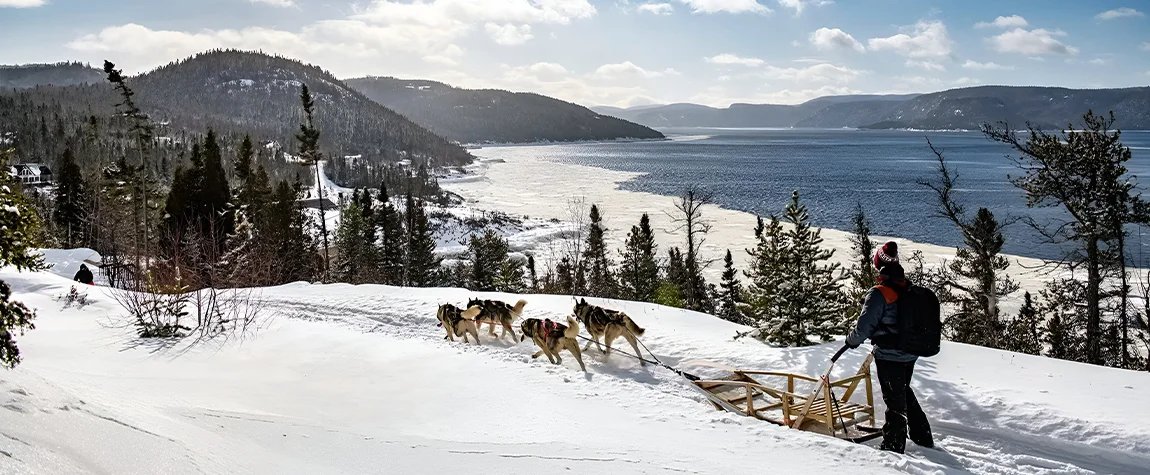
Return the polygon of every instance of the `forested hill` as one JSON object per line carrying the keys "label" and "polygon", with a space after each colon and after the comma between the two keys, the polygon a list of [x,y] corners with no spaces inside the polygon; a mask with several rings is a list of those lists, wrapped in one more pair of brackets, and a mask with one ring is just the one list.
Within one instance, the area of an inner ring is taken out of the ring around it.
{"label": "forested hill", "polygon": [[403,114],[415,122],[451,140],[467,143],[602,140],[625,138],[653,139],[664,138],[663,134],[648,127],[607,115],[600,114],[585,107],[534,93],[516,93],[500,90],[473,90],[457,88],[439,82],[419,80],[405,80],[388,77],[367,77],[345,80],[347,84],[372,99]]}
{"label": "forested hill", "polygon": [[795,127],[840,128],[844,127],[938,129],[978,129],[981,124],[1004,121],[1021,127],[1028,123],[1041,128],[1059,128],[1079,123],[1082,115],[1089,110],[1104,114],[1112,109],[1117,117],[1116,126],[1125,129],[1150,129],[1150,87],[1116,89],[1074,89],[1046,87],[981,86],[917,95],[866,95],[821,97],[799,105],[735,104],[727,108],[716,108],[693,104],[674,104],[627,109],[599,109],[604,113],[610,113],[650,126],[671,127]]}
{"label": "forested hill", "polygon": [[64,86],[82,84],[93,84],[101,82],[104,78],[101,71],[79,62],[64,62],[51,64],[0,65],[0,89],[27,88],[44,85]]}
{"label": "forested hill", "polygon": [[[172,63],[128,80],[128,84],[136,93],[135,100],[158,126],[157,135],[178,137],[186,133],[201,134],[211,127],[222,135],[251,134],[257,141],[275,141],[293,154],[296,146],[294,136],[304,118],[299,96],[302,84],[307,84],[316,103],[316,124],[321,133],[320,150],[329,155],[362,155],[367,163],[390,163],[406,158],[426,159],[433,165],[458,165],[469,163],[473,158],[467,151],[364,96],[318,67],[290,59],[251,52],[216,50]],[[18,140],[28,141],[54,128],[57,114],[64,119],[93,115],[99,118],[111,117],[119,98],[108,83],[101,84],[0,91],[0,104],[12,110],[0,112],[0,131],[14,133]]]}

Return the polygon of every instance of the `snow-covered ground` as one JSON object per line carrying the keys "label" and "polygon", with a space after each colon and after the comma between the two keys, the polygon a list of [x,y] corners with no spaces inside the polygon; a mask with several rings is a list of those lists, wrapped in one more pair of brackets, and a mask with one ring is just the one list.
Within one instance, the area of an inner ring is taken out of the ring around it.
{"label": "snow-covered ground", "polygon": [[[54,270],[27,274],[2,269],[0,279],[12,285],[16,298],[38,310],[37,328],[18,339],[26,360],[15,371],[0,370],[0,473],[222,474],[469,473],[495,474],[612,473],[954,474],[1145,474],[1150,466],[1150,374],[1084,365],[945,342],[942,354],[919,363],[914,386],[933,425],[941,451],[910,447],[904,457],[715,410],[675,374],[616,355],[606,362],[597,351],[586,352],[587,374],[565,353],[562,366],[531,359],[532,343],[497,342],[485,335],[481,346],[446,341],[434,317],[436,305],[482,295],[458,289],[411,289],[377,286],[291,284],[262,290],[265,327],[250,338],[194,347],[168,347],[137,339],[130,328],[117,327],[124,314],[102,287],[85,287],[92,304],[64,309],[57,297],[68,292],[76,263],[86,251],[48,253]],[[732,336],[742,327],[705,315],[647,304],[594,300],[629,313],[647,331],[643,341],[662,361],[689,371],[709,371],[697,359],[748,368],[820,373],[838,344],[787,350]],[[571,297],[529,295],[525,317],[562,318],[571,313]],[[847,353],[835,370],[836,377],[852,373],[865,356],[862,349]],[[519,295],[483,294],[509,301]]]}

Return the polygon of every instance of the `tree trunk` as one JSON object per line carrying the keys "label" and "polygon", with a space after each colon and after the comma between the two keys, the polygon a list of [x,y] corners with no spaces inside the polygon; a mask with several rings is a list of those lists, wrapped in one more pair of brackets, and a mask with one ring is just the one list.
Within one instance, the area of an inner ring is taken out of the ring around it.
{"label": "tree trunk", "polygon": [[1101,365],[1100,342],[1100,289],[1100,260],[1097,237],[1092,236],[1087,241],[1087,263],[1088,271],[1087,294],[1087,361],[1092,364]]}
{"label": "tree trunk", "polygon": [[1125,369],[1129,368],[1128,355],[1128,347],[1129,343],[1128,334],[1128,297],[1129,291],[1124,248],[1125,236],[1124,231],[1119,224],[1118,234],[1117,238],[1118,252],[1120,261],[1119,263],[1121,290],[1121,295],[1120,320],[1122,325],[1121,342],[1121,367]]}

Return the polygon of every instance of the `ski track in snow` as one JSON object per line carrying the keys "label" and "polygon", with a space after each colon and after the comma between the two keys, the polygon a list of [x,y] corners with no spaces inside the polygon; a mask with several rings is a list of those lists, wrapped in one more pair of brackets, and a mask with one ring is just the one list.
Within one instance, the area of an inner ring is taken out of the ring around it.
{"label": "ski track in snow", "polygon": [[[1037,474],[1145,474],[1150,466],[1150,437],[1144,403],[1150,375],[946,343],[940,356],[921,361],[916,371],[915,389],[932,422],[939,451],[909,445],[904,457],[715,410],[690,385],[674,374],[613,353],[608,361],[594,348],[584,353],[588,374],[565,352],[561,366],[530,357],[535,345],[491,338],[481,328],[481,345],[445,341],[434,315],[437,304],[481,297],[514,301],[521,296],[450,289],[408,289],[371,285],[297,283],[261,290],[270,326],[249,341],[188,348],[143,347],[124,329],[102,327],[97,321],[114,320],[120,311],[100,287],[89,290],[92,306],[62,310],[55,298],[68,290],[71,266],[83,250],[48,253],[64,264],[43,273],[0,272],[17,296],[39,310],[38,328],[20,339],[27,361],[0,381],[0,473],[376,473],[385,466],[397,473],[539,473],[565,469],[585,473],[717,473],[773,466],[782,473]],[[731,341],[738,325],[700,314],[639,303],[589,299],[629,313],[647,332],[642,341],[664,362],[698,374],[716,370],[691,363],[692,359],[746,368],[821,373],[838,343],[800,349],[770,347],[754,341]],[[571,297],[529,295],[525,317],[565,320],[572,307]],[[860,350],[848,353],[834,370],[837,376],[853,373],[866,354]],[[631,352],[620,338],[614,348]]]}

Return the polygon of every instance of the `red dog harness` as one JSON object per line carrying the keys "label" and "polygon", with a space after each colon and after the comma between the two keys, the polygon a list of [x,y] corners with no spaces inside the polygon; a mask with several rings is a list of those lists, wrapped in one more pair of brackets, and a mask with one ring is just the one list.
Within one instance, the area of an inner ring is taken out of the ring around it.
{"label": "red dog harness", "polygon": [[541,326],[542,334],[541,338],[546,339],[549,335],[549,334],[557,330],[558,324],[555,322],[548,319],[543,322],[543,325]]}

